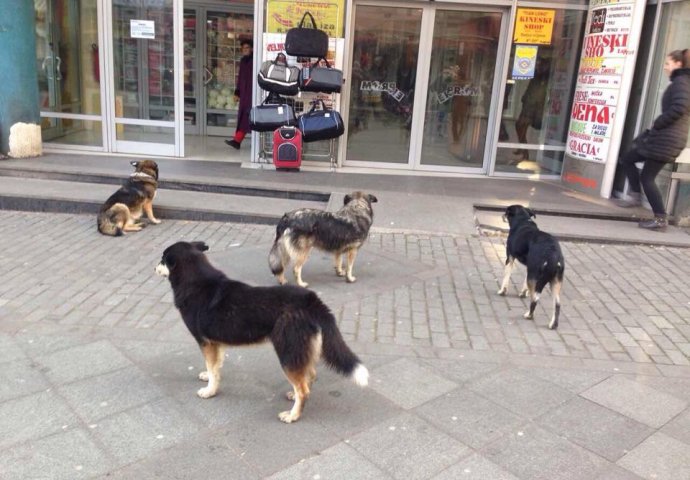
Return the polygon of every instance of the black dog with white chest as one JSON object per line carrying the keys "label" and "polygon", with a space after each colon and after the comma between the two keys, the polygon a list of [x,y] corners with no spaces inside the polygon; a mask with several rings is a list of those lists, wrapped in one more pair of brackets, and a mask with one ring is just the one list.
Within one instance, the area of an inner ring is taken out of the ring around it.
{"label": "black dog with white chest", "polygon": [[316,363],[321,358],[335,371],[350,378],[360,386],[367,386],[369,373],[367,369],[345,343],[330,310],[314,292],[298,286],[255,287],[230,279],[222,272],[211,265],[204,253],[209,247],[203,242],[178,242],[165,249],[156,270],[158,274],[169,278],[174,296],[174,301],[188,329],[199,345],[205,360],[207,370],[199,374],[199,379],[209,383],[196,393],[203,398],[210,398],[218,392],[225,347],[231,346],[250,345],[268,341],[272,343],[284,372],[293,388],[287,397],[295,403],[291,410],[280,413],[279,418],[287,424],[299,420],[316,374]]}
{"label": "black dog with white chest", "polygon": [[503,219],[509,223],[509,233],[506,246],[506,258],[504,275],[501,287],[497,294],[505,296],[515,259],[527,267],[527,275],[520,294],[523,298],[528,292],[530,297],[530,308],[523,316],[527,319],[532,319],[538,301],[544,287],[549,284],[552,292],[554,308],[552,317],[548,329],[557,329],[560,311],[560,293],[563,281],[565,264],[563,255],[558,242],[553,236],[540,230],[534,220],[536,216],[533,211],[520,205],[512,205],[506,208]]}

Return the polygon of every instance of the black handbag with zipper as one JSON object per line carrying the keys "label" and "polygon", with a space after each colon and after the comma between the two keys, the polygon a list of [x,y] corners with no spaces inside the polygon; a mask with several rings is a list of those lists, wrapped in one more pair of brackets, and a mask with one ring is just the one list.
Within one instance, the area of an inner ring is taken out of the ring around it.
{"label": "black handbag with zipper", "polygon": [[[342,71],[331,67],[328,61],[324,58],[321,58],[309,66],[301,69],[299,77],[299,89],[306,92],[340,93],[343,82],[343,75]],[[325,62],[326,67],[318,66],[321,60]]]}
{"label": "black handbag with zipper", "polygon": [[[341,136],[344,132],[344,124],[341,115],[337,111],[326,108],[325,104],[322,100],[315,102],[311,109],[299,117],[297,126],[302,131],[302,139],[304,143],[316,141],[332,139]],[[316,110],[316,105],[320,102],[322,110]]]}
{"label": "black handbag with zipper", "polygon": [[293,107],[285,102],[287,101],[278,95],[270,94],[261,105],[255,106],[250,110],[250,127],[252,131],[263,132],[273,131],[282,126],[291,126],[296,125],[296,118]]}
{"label": "black handbag with zipper", "polygon": [[280,53],[275,60],[270,60],[263,62],[258,74],[258,83],[261,88],[269,92],[285,95],[293,96],[297,94],[299,90],[298,85],[300,68],[288,66],[286,58],[284,54]]}
{"label": "black handbag with zipper", "polygon": [[[326,57],[328,49],[328,37],[327,33],[317,28],[314,18],[309,12],[306,12],[297,27],[289,29],[287,32],[285,42],[285,50],[288,55],[300,57]],[[305,22],[307,15],[311,21],[312,27],[306,27]]]}

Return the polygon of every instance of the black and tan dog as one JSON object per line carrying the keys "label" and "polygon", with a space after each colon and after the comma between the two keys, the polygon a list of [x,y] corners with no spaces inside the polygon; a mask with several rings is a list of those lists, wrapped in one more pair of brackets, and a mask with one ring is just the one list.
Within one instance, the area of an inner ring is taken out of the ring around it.
{"label": "black and tan dog", "polygon": [[139,220],[144,212],[151,223],[157,224],[161,222],[153,215],[152,204],[158,185],[158,167],[155,161],[147,160],[130,162],[135,168],[135,172],[131,174],[122,187],[109,197],[101,208],[97,218],[97,227],[99,232],[105,235],[120,236],[129,231],[138,231],[147,225]]}
{"label": "black and tan dog", "polygon": [[537,218],[533,211],[520,205],[512,205],[507,207],[503,217],[509,224],[509,233],[506,246],[506,260],[503,280],[498,295],[505,295],[515,259],[527,267],[527,274],[520,294],[523,298],[529,292],[530,300],[530,308],[523,316],[527,319],[532,319],[538,301],[544,287],[549,284],[552,292],[554,309],[548,329],[557,329],[560,311],[560,293],[563,281],[565,264],[563,255],[558,242],[553,236],[540,230],[532,218]]}
{"label": "black and tan dog", "polygon": [[[322,210],[306,208],[292,211],[283,215],[276,229],[276,238],[269,254],[269,265],[272,272],[278,279],[280,284],[286,284],[285,271],[290,262],[294,262],[293,271],[297,284],[304,287],[309,285],[302,280],[301,273],[302,268],[313,247],[334,254],[335,270],[338,276],[345,276],[347,282],[355,282],[356,278],[352,274],[353,265],[359,249],[366,240],[373,221],[372,203],[377,202],[377,198],[373,195],[357,191],[344,196],[344,206],[336,212],[329,212]],[[345,271],[342,266],[342,254],[347,254],[347,264]]]}
{"label": "black and tan dog", "polygon": [[299,420],[316,374],[316,363],[322,357],[330,368],[343,375],[351,377],[356,385],[367,386],[369,374],[367,369],[345,343],[338,329],[333,314],[314,292],[297,286],[254,287],[231,279],[211,265],[204,253],[209,247],[203,242],[178,242],[166,248],[156,269],[157,274],[168,277],[173,291],[174,301],[187,327],[199,345],[205,359],[206,370],[199,375],[199,380],[208,381],[207,387],[198,390],[197,395],[205,399],[214,396],[218,391],[225,348],[229,346],[249,345],[268,341],[272,343],[284,372],[293,388],[287,397],[295,403],[291,410],[279,413],[279,418],[287,424]]}

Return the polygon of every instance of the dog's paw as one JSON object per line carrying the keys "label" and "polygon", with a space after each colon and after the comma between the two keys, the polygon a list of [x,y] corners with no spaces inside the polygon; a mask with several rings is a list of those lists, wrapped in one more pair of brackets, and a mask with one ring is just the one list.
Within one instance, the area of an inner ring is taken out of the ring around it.
{"label": "dog's paw", "polygon": [[346,277],[346,282],[349,283],[354,283],[356,281],[356,277],[354,276],[348,276],[350,277]]}
{"label": "dog's paw", "polygon": [[526,298],[528,295],[528,290],[526,289],[524,290],[523,290],[519,293],[519,297],[522,298]]}
{"label": "dog's paw", "polygon": [[208,372],[207,371],[203,371],[198,374],[198,378],[199,380],[207,382],[209,378]]}
{"label": "dog's paw", "polygon": [[341,269],[335,268],[336,275],[340,277],[341,277],[345,276],[345,271]]}
{"label": "dog's paw", "polygon": [[533,314],[532,314],[528,311],[524,313],[523,316],[524,319],[533,320]]}
{"label": "dog's paw", "polygon": [[161,220],[160,220],[156,218],[151,218],[150,220],[152,223],[157,225],[161,223]]}
{"label": "dog's paw", "polygon": [[298,285],[304,288],[307,288],[309,284],[306,282],[298,282]]}
{"label": "dog's paw", "polygon": [[501,296],[505,296],[507,291],[507,289],[506,288],[502,288],[498,290],[497,294]]}
{"label": "dog's paw", "polygon": [[292,411],[284,411],[279,413],[279,418],[282,422],[287,423],[292,423],[298,420],[299,419],[299,415],[292,415]]}
{"label": "dog's paw", "polygon": [[213,390],[208,387],[204,387],[206,388],[199,389],[196,394],[201,398],[207,399],[212,397],[216,395],[217,391]]}
{"label": "dog's paw", "polygon": [[295,397],[294,392],[293,390],[286,392],[286,398],[291,401],[294,401]]}
{"label": "dog's paw", "polygon": [[289,282],[287,280],[284,276],[279,276],[277,279],[279,284],[281,285],[285,285]]}

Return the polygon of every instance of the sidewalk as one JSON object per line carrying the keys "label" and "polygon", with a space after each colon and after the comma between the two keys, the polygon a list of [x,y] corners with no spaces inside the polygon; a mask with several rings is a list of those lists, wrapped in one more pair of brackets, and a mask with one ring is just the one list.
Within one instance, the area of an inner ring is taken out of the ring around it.
{"label": "sidewalk", "polygon": [[[377,194],[374,229],[354,264],[357,282],[349,285],[332,273],[331,258],[315,251],[302,274],[334,312],[344,337],[372,372],[370,386],[363,390],[322,366],[300,422],[283,425],[276,414],[290,407],[283,394],[289,389],[270,345],[228,350],[219,396],[205,401],[196,396],[203,359],[173,304],[168,281],[152,273],[164,247],[179,239],[207,241],[210,261],[233,278],[257,285],[275,284],[265,260],[274,236],[274,224],[170,220],[117,240],[96,234],[93,215],[0,211],[0,432],[0,479],[160,478],[307,479],[576,479],[587,480],[678,479],[690,477],[690,256],[688,248],[562,241],[567,266],[559,330],[547,330],[552,298],[545,291],[532,322],[521,318],[527,302],[516,296],[523,272],[515,272],[506,298],[495,295],[503,270],[504,237],[478,234],[473,217],[474,203],[528,202],[537,209],[579,209],[597,216],[620,214],[607,201],[583,198],[557,185],[519,181],[390,177],[304,172],[296,174],[238,169],[229,180],[217,171],[213,183],[236,182],[257,187],[273,183],[287,189],[335,192],[330,206],[354,186]],[[174,163],[161,162],[161,171],[189,179],[196,166]],[[106,167],[122,177],[130,173],[126,160],[121,167]],[[296,179],[315,179],[307,188]]]}

